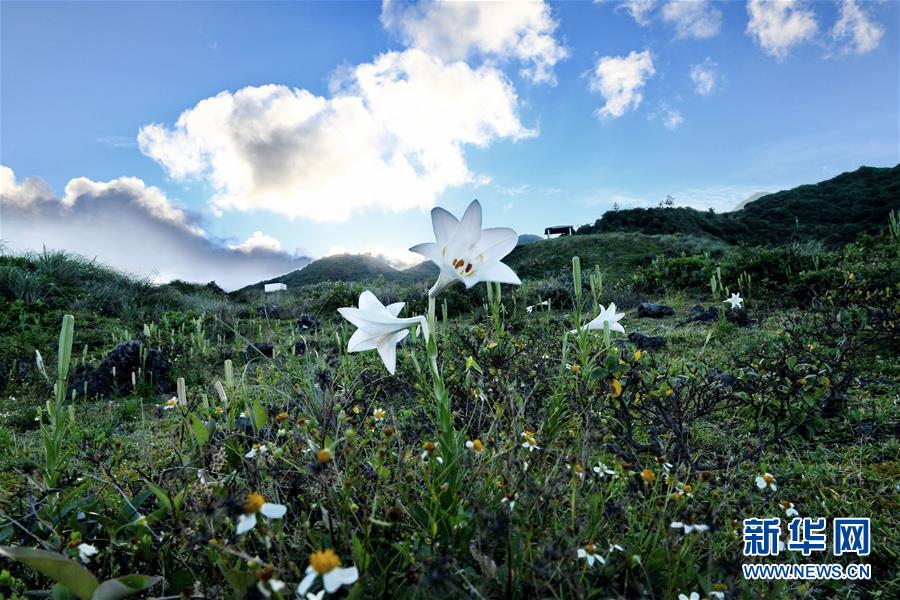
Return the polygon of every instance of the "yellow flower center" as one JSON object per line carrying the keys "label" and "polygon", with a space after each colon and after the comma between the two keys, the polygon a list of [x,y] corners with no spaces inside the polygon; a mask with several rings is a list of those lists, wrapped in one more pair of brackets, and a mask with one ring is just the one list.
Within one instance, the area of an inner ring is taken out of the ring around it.
{"label": "yellow flower center", "polygon": [[613,379],[611,383],[612,388],[614,397],[619,397],[622,392],[622,388],[621,384],[618,379]]}
{"label": "yellow flower center", "polygon": [[312,553],[309,558],[310,565],[318,574],[325,575],[341,565],[341,561],[337,554],[330,548]]}
{"label": "yellow flower center", "polygon": [[774,476],[770,474],[767,473],[763,475],[763,480],[768,484],[772,484],[775,480]]}
{"label": "yellow flower center", "polygon": [[381,409],[376,409],[374,412],[374,417],[379,420],[380,420],[384,419],[385,415],[385,411]]}
{"label": "yellow flower center", "polygon": [[166,405],[170,407],[172,407],[176,405],[177,401],[177,399],[173,397],[173,398],[170,399],[166,401]]}
{"label": "yellow flower center", "polygon": [[642,352],[640,350],[636,350],[638,351],[635,351],[633,357],[634,357],[634,361],[640,361],[642,356]]}
{"label": "yellow flower center", "polygon": [[332,457],[332,453],[327,449],[321,449],[318,453],[318,459],[319,463],[324,464],[328,463]]}
{"label": "yellow flower center", "polygon": [[276,416],[276,420],[280,422],[286,421],[289,417],[288,413],[283,411]]}
{"label": "yellow flower center", "polygon": [[251,515],[259,512],[265,502],[264,498],[261,494],[254,492],[247,495],[246,499],[243,505],[244,512]]}
{"label": "yellow flower center", "polygon": [[691,493],[692,491],[692,486],[689,484],[684,484],[682,488],[684,493]]}
{"label": "yellow flower center", "polygon": [[580,463],[575,465],[574,470],[577,474],[583,474],[584,472],[584,468]]}
{"label": "yellow flower center", "polygon": [[259,570],[256,575],[257,579],[261,581],[265,582],[271,579],[275,575],[275,571],[274,567],[270,565]]}
{"label": "yellow flower center", "polygon": [[424,450],[430,453],[434,451],[436,449],[436,445],[434,442],[428,441],[423,444],[423,446]]}
{"label": "yellow flower center", "polygon": [[584,546],[584,550],[589,554],[595,554],[597,553],[595,545],[591,543],[588,543],[588,544]]}
{"label": "yellow flower center", "polygon": [[679,492],[676,492],[672,493],[672,498],[673,500],[678,501],[681,499],[681,495]]}
{"label": "yellow flower center", "polygon": [[655,481],[655,475],[653,471],[649,469],[644,469],[641,474],[641,477],[645,483],[651,483]]}
{"label": "yellow flower center", "polygon": [[484,445],[480,439],[476,439],[472,441],[472,449],[476,452],[481,453],[484,449]]}

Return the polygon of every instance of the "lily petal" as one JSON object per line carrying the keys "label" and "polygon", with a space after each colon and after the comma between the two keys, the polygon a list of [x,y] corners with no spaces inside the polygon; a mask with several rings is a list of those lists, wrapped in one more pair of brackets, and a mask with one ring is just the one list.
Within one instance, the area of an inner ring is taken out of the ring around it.
{"label": "lily petal", "polygon": [[434,233],[437,247],[445,246],[454,235],[460,222],[450,213],[446,210],[440,207],[434,207],[431,212]]}

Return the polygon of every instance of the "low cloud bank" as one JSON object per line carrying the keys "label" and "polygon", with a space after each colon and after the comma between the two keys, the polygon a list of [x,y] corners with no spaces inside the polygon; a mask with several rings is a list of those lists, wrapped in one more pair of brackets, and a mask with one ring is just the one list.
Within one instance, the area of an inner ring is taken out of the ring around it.
{"label": "low cloud bank", "polygon": [[172,204],[162,191],[136,178],[121,178],[106,182],[95,182],[85,178],[71,179],[62,198],[57,198],[47,184],[34,177],[18,182],[12,169],[0,165],[0,236],[8,252],[19,253],[49,249],[61,249],[94,259],[117,269],[163,282],[177,279],[203,283],[214,280],[227,291],[295,270],[308,264],[309,258],[280,251],[278,241],[258,231],[249,239],[232,247],[207,236],[198,217]]}

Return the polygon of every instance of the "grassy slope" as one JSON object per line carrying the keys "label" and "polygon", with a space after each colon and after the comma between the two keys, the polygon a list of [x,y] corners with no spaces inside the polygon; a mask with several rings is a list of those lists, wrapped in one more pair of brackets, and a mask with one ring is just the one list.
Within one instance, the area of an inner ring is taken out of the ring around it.
{"label": "grassy slope", "polygon": [[664,208],[632,209],[606,212],[600,220],[579,229],[581,233],[596,233],[606,231],[638,231],[646,233],[678,233],[712,236],[730,243],[762,244],[783,243],[800,240],[817,240],[829,245],[837,246],[853,240],[861,233],[871,233],[883,227],[891,209],[900,209],[900,165],[890,168],[863,167],[817,184],[806,185],[764,196],[733,212],[718,214],[687,208]]}

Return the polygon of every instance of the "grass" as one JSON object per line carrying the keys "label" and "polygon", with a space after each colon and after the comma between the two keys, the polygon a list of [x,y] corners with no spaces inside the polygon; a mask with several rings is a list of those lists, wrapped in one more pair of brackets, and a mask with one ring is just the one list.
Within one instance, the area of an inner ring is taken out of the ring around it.
{"label": "grass", "polygon": [[[77,277],[45,280],[55,292],[30,301],[3,287],[5,383],[0,408],[0,545],[39,547],[74,565],[82,542],[100,550],[85,566],[100,582],[135,573],[161,578],[138,582],[156,596],[293,597],[313,554],[329,548],[360,576],[335,594],[352,597],[660,597],[721,592],[728,598],[891,597],[898,592],[897,411],[897,242],[889,236],[862,240],[811,265],[789,257],[733,251],[702,240],[623,234],[582,236],[578,248],[585,274],[581,300],[568,272],[576,238],[528,244],[511,259],[526,285],[503,289],[502,305],[477,291],[452,290],[433,351],[412,335],[399,350],[397,376],[388,375],[375,352],[345,353],[352,327],[332,312],[335,306],[351,306],[363,285],[340,283],[299,288],[278,296],[276,313],[259,316],[256,298],[183,285],[158,288],[139,305],[96,315],[103,294],[91,279],[107,276],[89,265]],[[37,348],[54,380],[58,326],[64,312],[75,314],[72,367],[95,366],[116,343],[134,337],[169,356],[186,389],[174,408],[142,381],[114,397],[76,398],[72,409],[52,403],[53,389],[31,364]],[[874,519],[873,554],[865,559],[788,552],[771,561],[741,556],[741,520],[751,517],[786,517],[782,502],[791,502],[803,516],[854,516]],[[751,326],[684,322],[694,303],[723,305],[708,289],[678,275],[682,256],[723,267],[723,281],[733,289],[752,272],[753,292],[745,294]],[[585,321],[596,311],[586,277],[595,263],[607,272],[597,299],[626,306],[625,328],[667,338],[666,349],[640,352],[623,338],[565,335],[581,310]],[[872,581],[749,582],[739,570],[745,562],[867,562],[873,569]],[[0,575],[0,593],[9,597],[50,588],[65,575],[9,561]],[[371,287],[383,301],[409,300],[405,315],[427,312],[418,286],[381,282]],[[257,515],[257,526],[245,534],[235,532],[253,492],[287,509],[280,520]],[[638,297],[666,302],[677,314],[658,320],[638,318],[633,304]],[[46,439],[62,431],[64,461],[48,462]],[[2,260],[22,272],[37,273],[38,258]],[[760,491],[753,481],[765,471],[774,475],[779,489]],[[321,328],[303,331],[296,319],[315,312]],[[274,344],[273,357],[246,350],[249,342]],[[437,409],[443,389],[453,410],[448,423]],[[686,534],[672,522],[704,524],[709,530]],[[799,279],[828,285],[815,291],[784,283]],[[579,547],[605,559],[591,566],[578,556]],[[524,309],[553,296],[550,311]]]}

